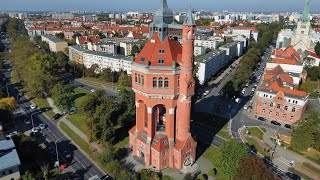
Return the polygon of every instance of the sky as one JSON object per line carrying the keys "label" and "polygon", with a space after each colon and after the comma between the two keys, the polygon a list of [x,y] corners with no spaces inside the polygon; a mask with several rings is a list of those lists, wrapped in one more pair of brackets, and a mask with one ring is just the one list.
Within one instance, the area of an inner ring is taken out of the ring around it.
{"label": "sky", "polygon": [[[74,11],[78,10],[83,11],[155,11],[159,6],[161,0],[0,0],[0,11]],[[189,6],[196,10],[221,11],[225,10],[228,11],[262,12],[302,12],[306,0],[167,0],[170,8],[175,11],[184,11],[188,10]],[[320,0],[310,0],[310,6],[311,12],[320,12]]]}

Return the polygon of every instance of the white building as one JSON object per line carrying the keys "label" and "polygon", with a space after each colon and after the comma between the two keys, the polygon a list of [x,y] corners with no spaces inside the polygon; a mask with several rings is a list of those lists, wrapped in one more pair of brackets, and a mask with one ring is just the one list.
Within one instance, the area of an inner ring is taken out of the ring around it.
{"label": "white building", "polygon": [[93,51],[103,52],[107,54],[117,54],[117,47],[115,43],[111,42],[106,43],[102,42],[94,43],[89,42],[87,45],[88,46],[88,50]]}
{"label": "white building", "polygon": [[290,29],[283,29],[279,32],[278,37],[276,43],[276,48],[284,48],[288,47],[291,43],[291,38],[293,34],[293,31]]}
{"label": "white building", "polygon": [[226,52],[227,57],[226,57],[228,62],[232,61],[233,60],[237,57],[238,57],[238,43],[236,42],[230,42],[232,43],[228,43],[218,48],[221,50],[227,51]]}
{"label": "white building", "polygon": [[194,42],[194,46],[201,46],[206,48],[210,48],[212,50],[218,49],[217,48],[220,42],[219,40],[208,40],[210,39],[203,40],[199,39],[195,39]]}
{"label": "white building", "polygon": [[208,81],[211,77],[219,72],[221,68],[223,68],[228,62],[226,54],[226,51],[222,50],[215,50],[206,54],[198,59],[194,62],[196,66],[198,63],[198,69],[197,76],[201,84],[203,84]]}
{"label": "white building", "polygon": [[132,73],[131,69],[132,59],[128,57],[121,55],[111,55],[101,52],[89,51],[87,51],[83,53],[83,61],[84,65],[86,68],[90,68],[93,65],[97,65],[101,70],[106,68],[110,68],[113,72],[114,71],[118,72],[123,71],[127,72],[127,74],[131,75]]}
{"label": "white building", "polygon": [[71,13],[54,13],[53,15],[52,13],[52,18],[58,20],[65,19],[69,19],[70,20],[74,18],[74,15]]}
{"label": "white building", "polygon": [[127,56],[130,56],[132,54],[132,50],[133,46],[135,46],[140,47],[140,43],[138,42],[132,41],[128,41],[126,42],[120,42],[120,54]]}
{"label": "white building", "polygon": [[205,54],[206,50],[206,48],[202,46],[194,46],[194,56],[199,56]]}

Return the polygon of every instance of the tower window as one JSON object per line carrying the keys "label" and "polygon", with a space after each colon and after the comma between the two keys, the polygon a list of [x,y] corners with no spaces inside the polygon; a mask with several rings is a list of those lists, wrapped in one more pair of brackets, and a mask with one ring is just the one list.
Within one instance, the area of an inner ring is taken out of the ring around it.
{"label": "tower window", "polygon": [[141,78],[139,74],[138,77],[138,84],[141,84]]}
{"label": "tower window", "polygon": [[169,82],[168,78],[165,78],[164,83],[164,88],[168,88],[169,84]]}
{"label": "tower window", "polygon": [[162,88],[163,86],[163,79],[161,78],[159,78],[158,85],[159,88]]}
{"label": "tower window", "polygon": [[154,77],[153,80],[153,88],[156,88],[158,83],[157,82],[157,78]]}
{"label": "tower window", "polygon": [[159,59],[158,62],[158,64],[164,64],[164,59]]}
{"label": "tower window", "polygon": [[164,54],[165,50],[159,50],[159,54]]}
{"label": "tower window", "polygon": [[137,74],[135,74],[135,83],[137,83],[138,82],[137,78]]}
{"label": "tower window", "polygon": [[141,84],[143,87],[144,83],[144,76],[142,74],[141,79]]}

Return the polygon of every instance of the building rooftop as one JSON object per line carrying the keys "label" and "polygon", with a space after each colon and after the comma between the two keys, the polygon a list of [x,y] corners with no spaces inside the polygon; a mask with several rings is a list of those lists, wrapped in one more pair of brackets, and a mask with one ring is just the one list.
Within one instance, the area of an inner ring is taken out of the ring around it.
{"label": "building rooftop", "polygon": [[200,59],[195,60],[195,62],[201,63],[205,63],[210,61],[214,59],[212,58],[218,55],[221,55],[219,54],[226,52],[223,50],[218,49],[216,50],[210,51],[210,52],[206,54],[199,58]]}
{"label": "building rooftop", "polygon": [[220,47],[221,48],[230,48],[237,45],[237,42],[229,42],[231,43],[226,43],[226,44]]}
{"label": "building rooftop", "polygon": [[104,52],[94,51],[90,51],[88,50],[84,52],[87,54],[88,54],[100,56],[112,58],[117,59],[125,60],[129,61],[133,61],[134,60],[130,57],[122,55],[116,54],[108,54]]}
{"label": "building rooftop", "polygon": [[40,35],[50,40],[51,41],[56,42],[54,43],[63,42],[67,42],[65,41],[64,41],[52,35]]}
{"label": "building rooftop", "polygon": [[15,144],[14,144],[13,140],[9,139],[11,140],[6,140],[0,141],[0,171],[13,167],[21,165],[21,163],[19,157],[15,148]]}

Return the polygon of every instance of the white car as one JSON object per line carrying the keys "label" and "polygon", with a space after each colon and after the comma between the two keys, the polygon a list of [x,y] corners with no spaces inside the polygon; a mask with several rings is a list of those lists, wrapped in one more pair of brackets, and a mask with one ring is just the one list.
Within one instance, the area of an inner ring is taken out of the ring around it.
{"label": "white car", "polygon": [[41,129],[45,129],[46,128],[46,124],[42,123],[40,124],[39,125],[40,130]]}
{"label": "white car", "polygon": [[247,111],[248,107],[246,104],[243,108],[244,108],[245,111],[246,109]]}
{"label": "white car", "polygon": [[32,104],[33,105],[30,105],[31,110],[32,109],[36,109],[37,106]]}
{"label": "white car", "polygon": [[38,133],[38,130],[35,126],[33,129],[32,127],[32,132],[37,133]]}
{"label": "white car", "polygon": [[24,119],[24,123],[27,125],[30,125],[31,124],[30,120],[26,119]]}
{"label": "white car", "polygon": [[93,93],[95,92],[95,89],[93,89],[89,90]]}

